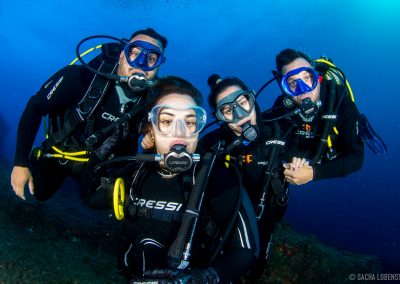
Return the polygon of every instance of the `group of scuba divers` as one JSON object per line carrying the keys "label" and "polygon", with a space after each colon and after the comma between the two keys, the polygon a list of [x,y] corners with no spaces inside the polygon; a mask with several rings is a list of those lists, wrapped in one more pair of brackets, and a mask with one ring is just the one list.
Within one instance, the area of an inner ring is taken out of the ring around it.
{"label": "group of scuba divers", "polygon": [[[45,82],[37,94],[31,97],[19,122],[14,166],[11,177],[11,184],[16,195],[23,199],[26,185],[37,200],[44,201],[50,198],[69,176],[79,181],[81,198],[86,205],[95,209],[114,209],[115,217],[129,224],[126,231],[129,241],[121,250],[119,268],[131,283],[237,283],[244,280],[254,282],[261,274],[267,258],[275,225],[282,217],[288,204],[288,184],[300,185],[315,180],[345,176],[360,169],[363,163],[364,142],[376,153],[387,152],[386,146],[374,131],[365,116],[358,112],[351,89],[342,71],[326,58],[312,60],[304,53],[291,49],[282,50],[276,57],[276,69],[273,73],[274,77],[256,93],[236,77],[222,78],[218,75],[211,75],[208,80],[210,91],[208,102],[219,126],[199,139],[200,134],[207,126],[207,115],[204,107],[202,94],[187,80],[174,76],[158,77],[159,68],[165,61],[164,51],[168,40],[151,28],[134,32],[129,40],[97,35],[85,39],[77,45],[77,58],[82,64],[74,64],[64,67]],[[256,101],[258,94],[272,81],[278,81],[282,93],[268,111],[262,111]],[[97,37],[105,37],[116,41],[101,45],[101,53],[87,63],[80,54],[81,43]],[[42,117],[46,117],[46,139],[39,148],[32,148]],[[139,139],[144,150],[138,155]]]}

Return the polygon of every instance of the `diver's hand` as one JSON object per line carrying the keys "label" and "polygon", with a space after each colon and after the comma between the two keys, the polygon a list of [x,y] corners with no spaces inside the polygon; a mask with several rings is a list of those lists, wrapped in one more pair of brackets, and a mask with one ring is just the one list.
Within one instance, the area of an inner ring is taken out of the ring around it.
{"label": "diver's hand", "polygon": [[290,169],[294,171],[304,166],[308,166],[309,164],[309,162],[304,158],[293,157],[292,160],[292,162],[290,163],[283,164],[284,168],[286,169]]}
{"label": "diver's hand", "polygon": [[312,181],[314,175],[313,171],[314,171],[313,167],[308,165],[308,161],[306,165],[306,163],[301,166],[297,168],[293,167],[293,163],[288,163],[283,165],[285,169],[284,174],[286,181],[290,183],[290,184],[301,185],[305,184],[311,181]]}
{"label": "diver's hand", "polygon": [[25,195],[24,193],[25,189],[25,185],[28,184],[29,190],[32,195],[34,194],[34,188],[33,179],[30,171],[28,167],[14,166],[11,176],[11,185],[13,188],[13,190],[17,196],[24,200],[25,200]]}
{"label": "diver's hand", "polygon": [[152,134],[150,133],[146,133],[146,134],[143,138],[141,142],[141,144],[142,148],[146,150],[154,148],[155,144],[154,142],[154,138]]}

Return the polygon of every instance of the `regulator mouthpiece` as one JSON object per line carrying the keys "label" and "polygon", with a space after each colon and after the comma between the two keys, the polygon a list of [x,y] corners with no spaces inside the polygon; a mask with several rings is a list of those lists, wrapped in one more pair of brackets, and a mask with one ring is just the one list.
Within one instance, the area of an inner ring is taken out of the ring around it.
{"label": "regulator mouthpiece", "polygon": [[172,172],[176,172],[177,173],[186,171],[191,168],[194,163],[200,161],[200,154],[191,154],[186,151],[186,145],[176,144],[171,147],[170,151],[166,154],[159,155],[158,160],[161,166],[163,166]]}
{"label": "regulator mouthpiece", "polygon": [[133,75],[129,76],[122,76],[120,77],[120,81],[126,83],[130,88],[133,92],[140,92],[151,86],[152,82],[147,80],[147,78],[141,73],[134,73]]}

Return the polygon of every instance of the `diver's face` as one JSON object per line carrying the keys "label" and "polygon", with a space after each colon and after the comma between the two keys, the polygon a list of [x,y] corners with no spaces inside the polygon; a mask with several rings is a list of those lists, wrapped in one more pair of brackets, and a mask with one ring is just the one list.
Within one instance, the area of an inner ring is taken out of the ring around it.
{"label": "diver's face", "polygon": [[[160,65],[154,69],[150,71],[143,71],[142,69],[133,67],[129,65],[126,59],[124,51],[123,50],[120,54],[119,64],[118,68],[117,73],[120,76],[131,76],[135,73],[139,73],[143,74],[146,78],[148,80],[152,80],[157,76],[159,69]],[[160,41],[149,36],[145,35],[139,34],[130,40],[130,42],[133,42],[138,40],[148,42],[159,47],[162,52],[164,50],[163,49]]]}
{"label": "diver's face", "polygon": [[[253,108],[249,115],[245,117],[239,121],[235,123],[228,123],[228,127],[237,135],[240,136],[242,133],[242,126],[247,122],[248,122],[252,125],[257,125],[255,108]],[[238,86],[230,86],[217,95],[216,100],[216,104],[223,99],[232,93],[239,90],[243,90]],[[240,103],[245,107],[248,102],[244,97],[242,98],[240,97],[236,100]],[[226,116],[230,115],[227,111]]]}
{"label": "diver's face", "polygon": [[[196,131],[196,117],[194,111],[189,108],[197,105],[191,96],[173,93],[163,97],[157,101],[156,105],[162,105],[171,106],[171,108],[164,108],[159,112],[158,119],[158,129],[156,129],[154,125],[152,125],[151,132],[155,140],[155,146],[158,154],[167,154],[173,145],[180,144],[186,145],[186,151],[189,153],[194,153],[196,149],[198,141],[198,134],[190,135]],[[182,125],[182,127],[177,127],[176,124]],[[164,133],[160,134],[160,129]]]}
{"label": "diver's face", "polygon": [[[301,105],[303,99],[308,98],[310,98],[313,102],[317,102],[319,100],[320,94],[320,83],[318,83],[316,87],[313,91],[297,96],[292,96],[293,100],[297,105]],[[303,58],[298,58],[288,64],[283,66],[282,71],[283,75],[285,75],[289,72],[295,69],[302,67],[310,67],[312,68],[311,64],[306,60]],[[300,73],[291,77],[290,76],[291,80],[301,79],[307,84],[311,87],[312,83],[308,82],[306,77],[304,79],[304,74]]]}

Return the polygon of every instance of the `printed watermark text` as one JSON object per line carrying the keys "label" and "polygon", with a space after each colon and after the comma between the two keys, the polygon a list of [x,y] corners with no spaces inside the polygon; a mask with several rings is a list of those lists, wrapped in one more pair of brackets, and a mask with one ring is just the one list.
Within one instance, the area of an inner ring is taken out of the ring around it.
{"label": "printed watermark text", "polygon": [[349,276],[349,280],[364,281],[399,281],[400,279],[400,273],[361,273],[357,274],[350,274]]}

